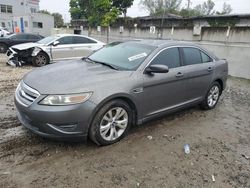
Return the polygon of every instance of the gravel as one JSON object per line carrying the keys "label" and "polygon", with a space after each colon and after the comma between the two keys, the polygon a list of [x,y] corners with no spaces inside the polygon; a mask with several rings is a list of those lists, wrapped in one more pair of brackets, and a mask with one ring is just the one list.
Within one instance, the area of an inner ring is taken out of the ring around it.
{"label": "gravel", "polygon": [[[13,95],[16,87],[23,75],[33,69],[30,65],[19,68],[8,67],[3,60],[0,64],[0,187],[122,187],[219,187],[250,187],[250,161],[244,156],[250,156],[250,81],[229,77],[228,85],[216,108],[210,111],[203,111],[198,107],[193,107],[171,115],[166,116],[142,125],[133,127],[127,137],[117,144],[105,147],[99,147],[90,142],[80,143],[55,142],[38,137],[25,130],[16,118],[16,111],[13,102]],[[190,152],[187,156],[183,150],[184,144],[189,144]]]}

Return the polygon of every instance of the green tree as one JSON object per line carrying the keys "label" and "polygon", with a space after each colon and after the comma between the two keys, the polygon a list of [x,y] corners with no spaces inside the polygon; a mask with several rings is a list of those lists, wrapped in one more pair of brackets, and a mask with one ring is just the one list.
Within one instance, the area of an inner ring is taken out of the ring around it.
{"label": "green tree", "polygon": [[85,18],[87,18],[90,26],[98,26],[96,25],[106,26],[106,27],[115,22],[120,13],[120,12],[117,8],[112,5],[112,1],[110,0],[95,0],[91,6],[92,7],[92,11],[87,14],[85,14]]}
{"label": "green tree", "polygon": [[165,12],[166,13],[177,13],[179,12],[182,0],[141,0],[140,4],[142,5],[147,12],[149,12],[150,15],[160,15]]}
{"label": "green tree", "polygon": [[133,5],[133,1],[135,0],[113,0],[113,6],[117,8],[118,8],[118,10],[122,12],[124,15],[124,17],[126,17],[127,11],[127,9]]}
{"label": "green tree", "polygon": [[214,8],[215,4],[212,0],[208,0],[202,4],[197,5],[193,8],[184,8],[178,13],[182,16],[185,17],[202,16],[207,15],[211,15],[215,14]]}
{"label": "green tree", "polygon": [[113,23],[118,17],[121,13],[126,13],[127,8],[131,6],[133,2],[133,0],[70,0],[70,11],[72,19],[79,19],[83,18],[87,19],[90,26],[96,26],[98,25],[107,26]]}
{"label": "green tree", "polygon": [[208,0],[202,4],[200,4],[194,7],[194,9],[197,13],[199,15],[210,15],[214,14],[214,11],[213,11],[215,4],[212,0]]}
{"label": "green tree", "polygon": [[38,13],[41,13],[51,15],[51,13],[47,10],[39,10]]}
{"label": "green tree", "polygon": [[79,19],[84,18],[84,12],[81,8],[82,3],[84,3],[84,1],[78,0],[70,0],[70,9],[69,11],[71,15],[72,20],[73,19]]}
{"label": "green tree", "polygon": [[230,4],[228,4],[225,2],[224,1],[222,11],[221,12],[217,11],[216,14],[221,15],[230,14],[232,11],[233,10]]}
{"label": "green tree", "polygon": [[186,9],[184,8],[180,10],[182,11],[179,12],[179,16],[180,15],[184,17],[190,17],[199,16],[202,14],[196,10],[191,8],[190,9]]}
{"label": "green tree", "polygon": [[64,21],[62,15],[59,13],[53,13],[52,15],[54,18],[54,23],[55,27],[60,28],[58,27],[63,27],[64,25]]}

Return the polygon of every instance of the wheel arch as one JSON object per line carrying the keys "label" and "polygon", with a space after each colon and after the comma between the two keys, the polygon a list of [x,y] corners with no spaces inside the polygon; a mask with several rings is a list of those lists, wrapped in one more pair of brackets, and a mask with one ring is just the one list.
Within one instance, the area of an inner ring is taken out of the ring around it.
{"label": "wheel arch", "polygon": [[40,48],[40,50],[36,55],[32,56],[32,62],[34,66],[35,57],[36,59],[37,55],[41,53],[45,55],[48,60],[47,64],[49,64],[51,62],[51,58],[49,54],[47,52]]}
{"label": "wheel arch", "polygon": [[90,119],[89,126],[89,128],[92,123],[96,115],[103,106],[111,101],[116,100],[122,100],[126,102],[130,107],[133,113],[132,121],[132,125],[138,124],[137,123],[137,119],[138,109],[136,104],[134,100],[127,94],[118,94],[111,96],[107,98],[106,98],[99,103],[96,107]]}
{"label": "wheel arch", "polygon": [[9,45],[7,43],[2,41],[1,43],[0,41],[0,44],[3,44],[7,46]]}
{"label": "wheel arch", "polygon": [[40,53],[42,53],[46,55],[50,63],[51,59],[51,58],[49,54],[41,48],[41,50],[37,55]]}
{"label": "wheel arch", "polygon": [[0,42],[0,44],[2,44],[6,46],[7,48],[7,52],[10,46],[5,42]]}
{"label": "wheel arch", "polygon": [[221,95],[224,88],[224,84],[222,80],[223,79],[218,78],[213,81],[214,82],[218,82],[221,88],[220,95]]}

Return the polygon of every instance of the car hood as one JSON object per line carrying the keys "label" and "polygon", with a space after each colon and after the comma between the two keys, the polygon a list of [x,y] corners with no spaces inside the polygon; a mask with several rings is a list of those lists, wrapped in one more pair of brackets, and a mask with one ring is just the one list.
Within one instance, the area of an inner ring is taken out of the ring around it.
{"label": "car hood", "polygon": [[24,50],[29,49],[35,47],[39,47],[44,46],[44,44],[34,43],[23,43],[25,44],[20,44],[12,46],[11,48],[17,49],[20,50]]}
{"label": "car hood", "polygon": [[125,80],[132,75],[132,71],[118,71],[110,68],[110,67],[99,64],[88,63],[81,60],[76,61],[60,62],[44,67],[38,68],[32,71],[26,75],[23,79],[24,82],[32,88],[37,90],[41,94],[69,94],[86,92],[93,91],[102,84],[102,85],[107,84],[114,83],[114,80],[118,81],[120,79]]}

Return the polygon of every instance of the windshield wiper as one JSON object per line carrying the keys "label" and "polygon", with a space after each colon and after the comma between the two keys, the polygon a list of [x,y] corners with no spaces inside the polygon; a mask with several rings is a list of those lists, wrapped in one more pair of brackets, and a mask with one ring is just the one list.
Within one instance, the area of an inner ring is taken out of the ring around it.
{"label": "windshield wiper", "polygon": [[110,64],[104,62],[96,61],[88,57],[85,57],[81,59],[87,62],[89,62],[101,64],[105,66],[107,66],[115,70],[120,70],[118,68]]}
{"label": "windshield wiper", "polygon": [[94,62],[97,63],[101,64],[105,66],[107,66],[115,70],[120,70],[118,68],[110,64],[104,62],[100,62],[96,61]]}
{"label": "windshield wiper", "polygon": [[82,60],[88,62],[94,63],[96,62],[91,59],[92,58],[87,57],[83,57]]}

